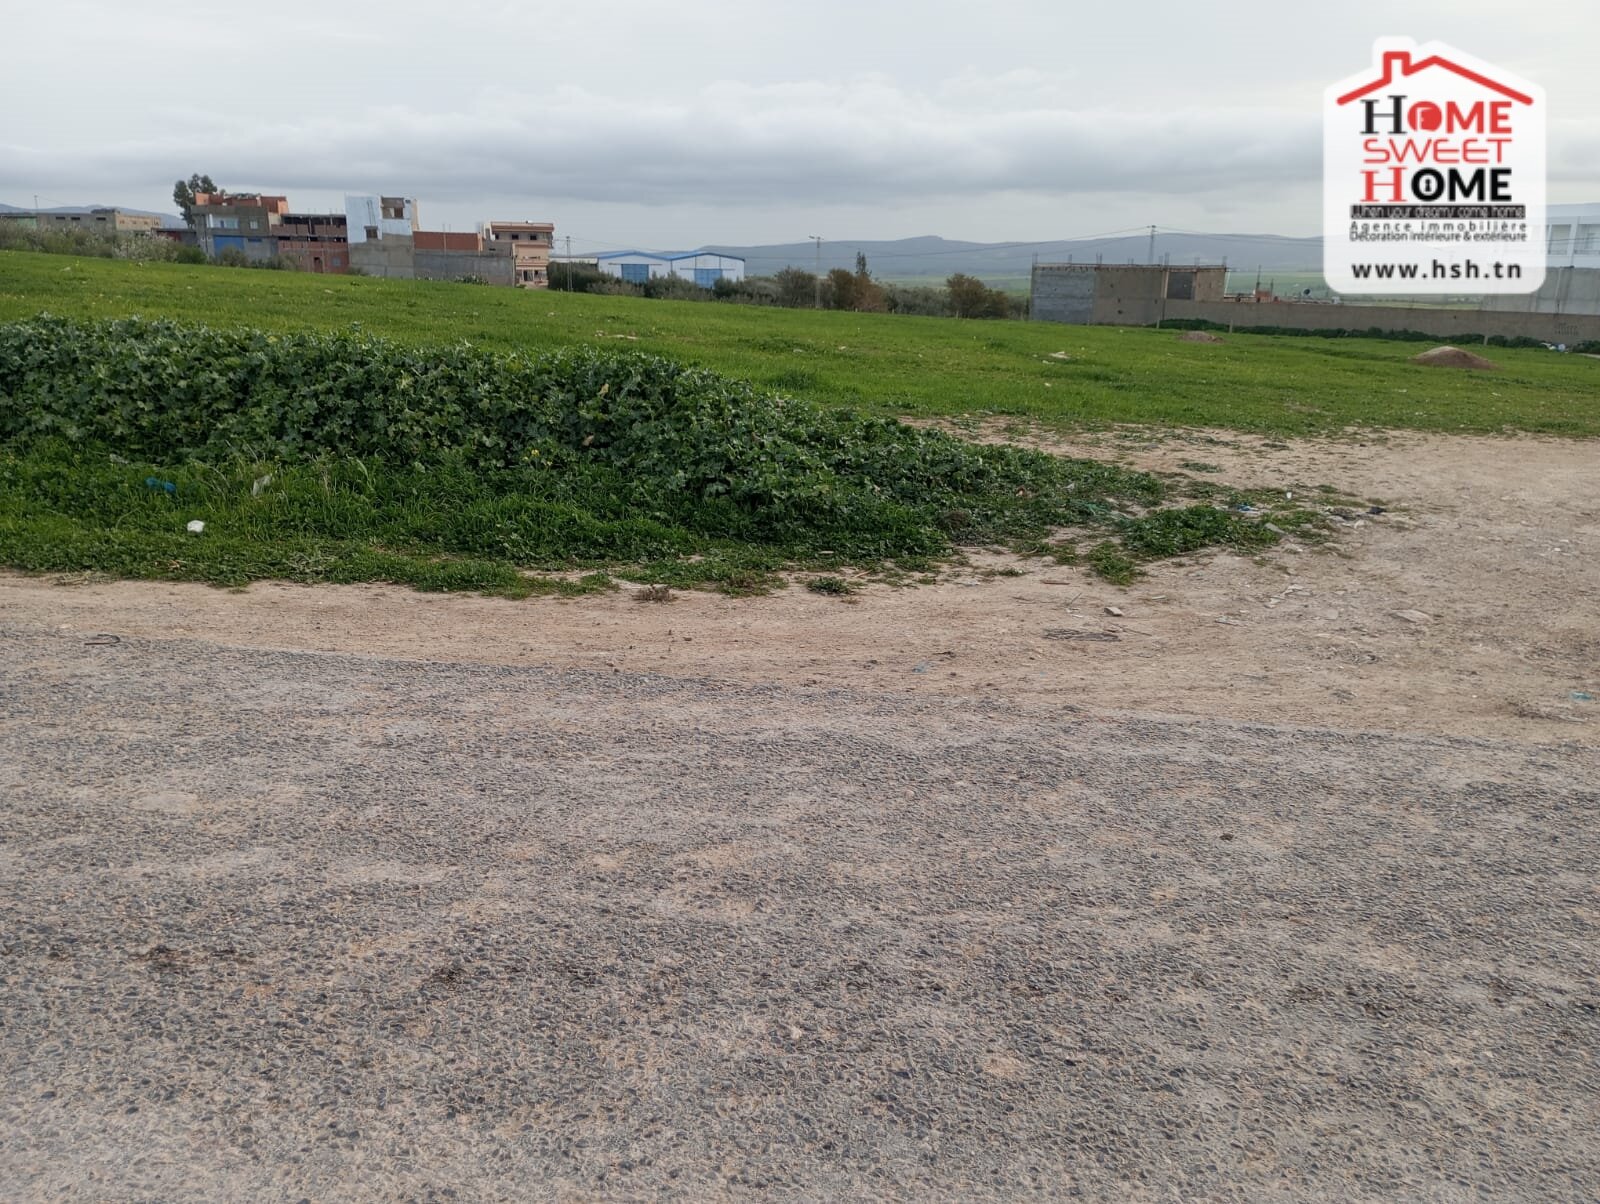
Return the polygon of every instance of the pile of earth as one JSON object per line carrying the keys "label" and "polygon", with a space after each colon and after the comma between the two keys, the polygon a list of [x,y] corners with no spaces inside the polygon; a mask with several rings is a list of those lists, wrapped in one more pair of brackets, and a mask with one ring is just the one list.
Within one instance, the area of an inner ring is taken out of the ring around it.
{"label": "pile of earth", "polygon": [[1485,358],[1455,347],[1446,345],[1425,351],[1411,358],[1414,363],[1430,366],[1486,371],[1498,370],[1499,365]]}

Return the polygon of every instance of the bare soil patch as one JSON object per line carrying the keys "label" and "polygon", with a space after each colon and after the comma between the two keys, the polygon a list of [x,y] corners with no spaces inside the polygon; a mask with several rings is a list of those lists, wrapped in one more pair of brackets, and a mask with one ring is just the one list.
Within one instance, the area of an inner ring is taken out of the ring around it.
{"label": "bare soil patch", "polygon": [[1311,492],[1324,483],[1383,507],[1381,514],[1354,513],[1328,548],[1283,545],[1256,559],[1215,552],[1158,564],[1130,590],[1110,586],[1081,569],[979,552],[936,585],[901,588],[869,583],[842,597],[812,592],[800,580],[773,596],[745,600],[698,592],[674,593],[672,606],[638,605],[635,586],[601,598],[511,601],[374,586],[316,587],[263,583],[240,593],[182,584],[0,577],[0,608],[7,624],[45,625],[75,644],[101,636],[187,637],[260,648],[321,650],[441,661],[586,667],[810,686],[1059,702],[1117,711],[1555,742],[1600,743],[1600,681],[1600,629],[1592,599],[1600,596],[1600,505],[1594,441],[1397,435],[1285,442],[1223,432],[1122,430],[1065,439],[1045,435],[1022,441],[1164,471],[1204,461],[1238,484]]}

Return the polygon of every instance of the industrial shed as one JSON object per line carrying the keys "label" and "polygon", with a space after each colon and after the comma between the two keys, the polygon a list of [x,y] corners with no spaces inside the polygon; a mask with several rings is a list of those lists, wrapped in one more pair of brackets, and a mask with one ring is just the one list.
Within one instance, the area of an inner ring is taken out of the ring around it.
{"label": "industrial shed", "polygon": [[631,250],[596,255],[595,262],[599,270],[629,283],[642,283],[653,278],[675,276],[689,280],[702,287],[711,288],[720,279],[735,281],[745,279],[745,262],[742,258],[706,251],[656,253]]}

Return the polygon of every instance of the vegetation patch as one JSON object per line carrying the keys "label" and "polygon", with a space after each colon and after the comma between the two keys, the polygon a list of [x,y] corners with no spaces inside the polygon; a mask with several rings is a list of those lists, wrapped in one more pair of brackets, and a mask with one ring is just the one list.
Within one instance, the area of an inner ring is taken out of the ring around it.
{"label": "vegetation patch", "polygon": [[734,305],[288,272],[234,271],[216,267],[0,252],[0,321],[33,318],[43,310],[80,318],[146,316],[286,332],[359,329],[412,347],[446,349],[463,341],[500,353],[573,346],[627,347],[689,363],[819,404],[847,406],[891,416],[1013,418],[1049,428],[1131,423],[1147,429],[1202,426],[1289,436],[1393,428],[1457,432],[1523,431],[1576,436],[1600,435],[1599,360],[1536,349],[1506,348],[1493,353],[1503,370],[1495,374],[1445,373],[1406,362],[1417,347],[1388,339],[1234,335],[1223,345],[1197,348],[1175,342],[1173,331],[1069,326],[1046,322],[968,322],[947,318]]}
{"label": "vegetation patch", "polygon": [[276,334],[131,319],[89,322],[46,317],[0,327],[0,561],[21,569],[197,579],[232,585],[267,577],[328,581],[391,580],[431,589],[576,593],[612,587],[606,569],[668,587],[708,586],[739,594],[769,589],[780,570],[854,567],[887,575],[924,571],[963,545],[1034,546],[1062,528],[1103,529],[1107,538],[1087,560],[1107,577],[1127,576],[1134,562],[1208,545],[1256,546],[1276,536],[1210,506],[1164,510],[1169,490],[1158,478],[1100,462],[969,443],[943,433],[772,395],[703,370],[632,351],[571,348],[495,355],[466,345],[420,350],[357,332]]}
{"label": "vegetation patch", "polygon": [[837,576],[823,576],[810,579],[806,583],[806,588],[812,592],[829,596],[844,596],[856,592],[857,587],[849,581]]}

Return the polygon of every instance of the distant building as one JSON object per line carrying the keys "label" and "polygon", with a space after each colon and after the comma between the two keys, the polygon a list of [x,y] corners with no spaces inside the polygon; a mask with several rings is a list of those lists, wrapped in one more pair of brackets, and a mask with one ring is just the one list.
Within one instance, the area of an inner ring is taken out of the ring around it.
{"label": "distant building", "polygon": [[636,251],[621,251],[597,255],[594,260],[599,270],[629,283],[643,283],[652,278],[674,276],[690,280],[701,287],[712,288],[720,278],[736,282],[745,278],[745,260],[739,257],[704,251],[669,253],[655,253]]}
{"label": "distant building", "polygon": [[1600,315],[1600,203],[1548,205],[1545,238],[1547,255],[1545,281],[1536,292],[1529,294],[1490,294],[1483,299],[1482,309],[1498,312],[1524,312],[1571,315]]}
{"label": "distant building", "polygon": [[492,221],[486,225],[484,233],[487,240],[497,245],[508,244],[511,249],[515,283],[520,288],[548,288],[554,227],[553,223]]}
{"label": "distant building", "polygon": [[1600,269],[1600,203],[1551,205],[1547,209],[1546,243],[1548,268],[1579,268]]}
{"label": "distant building", "polygon": [[1164,315],[1165,301],[1222,301],[1225,295],[1227,267],[1218,265],[1195,266],[1070,264],[1038,264],[1033,268],[1030,295],[1030,316],[1033,320],[1083,324],[1145,325],[1159,322]]}
{"label": "distant building", "polygon": [[104,235],[154,233],[162,228],[162,219],[155,215],[133,214],[114,207],[109,207],[70,212],[61,212],[40,210],[0,213],[0,220],[10,221],[29,228],[47,232],[86,231]]}
{"label": "distant building", "polygon": [[472,279],[509,287],[516,283],[514,243],[486,241],[482,233],[427,231],[420,229],[417,201],[402,197],[346,197],[346,212],[350,265],[368,275],[399,279],[457,280]]}
{"label": "distant building", "polygon": [[418,229],[417,201],[411,198],[388,196],[345,196],[348,241],[351,247],[390,236],[408,236]]}
{"label": "distant building", "polygon": [[300,270],[320,274],[345,274],[349,267],[349,249],[347,237],[347,217],[343,214],[305,214],[283,213],[274,227],[277,253],[280,257],[293,261]]}
{"label": "distant building", "polygon": [[278,254],[276,227],[288,209],[287,197],[255,194],[197,193],[191,211],[191,222],[198,244],[208,257],[215,259],[227,251],[235,249],[251,261],[267,261]]}

